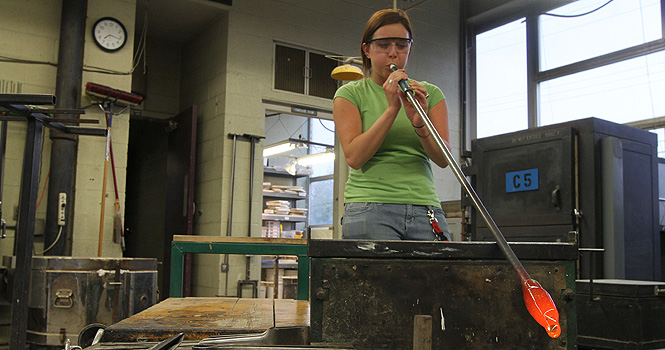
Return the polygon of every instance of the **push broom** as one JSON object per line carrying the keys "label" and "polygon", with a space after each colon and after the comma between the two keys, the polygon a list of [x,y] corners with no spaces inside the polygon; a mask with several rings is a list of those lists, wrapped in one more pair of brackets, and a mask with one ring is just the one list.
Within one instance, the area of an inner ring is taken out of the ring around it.
{"label": "push broom", "polygon": [[[434,127],[426,112],[415,98],[413,91],[405,80],[400,80],[399,85],[407,99],[415,108],[424,122],[427,129],[434,138],[438,147],[442,152],[447,162],[456,177],[489,227],[500,249],[511,265],[519,278],[522,288],[524,300],[528,311],[535,320],[544,328],[550,337],[557,338],[561,333],[561,328],[559,322],[559,313],[550,295],[536,280],[531,278],[526,270],[511,248],[486,208],[462,171],[448,147]],[[392,63],[390,69],[395,72],[398,68]]]}
{"label": "push broom", "polygon": [[[98,246],[98,257],[102,257],[102,249],[106,192],[108,168],[108,165],[111,152],[111,131],[115,105],[124,106],[126,107],[118,114],[122,114],[129,106],[136,105],[144,99],[138,95],[111,88],[107,86],[88,82],[86,85],[86,93],[98,99],[102,99],[98,104],[105,114],[107,123],[107,130],[105,155],[101,202],[100,223]],[[119,205],[119,200],[117,188],[117,182],[115,178],[115,167],[112,163],[114,179],[114,183],[116,190],[116,200],[114,221],[120,218]],[[114,231],[120,230],[120,240],[124,251],[124,234],[122,231],[122,224],[114,222]]]}

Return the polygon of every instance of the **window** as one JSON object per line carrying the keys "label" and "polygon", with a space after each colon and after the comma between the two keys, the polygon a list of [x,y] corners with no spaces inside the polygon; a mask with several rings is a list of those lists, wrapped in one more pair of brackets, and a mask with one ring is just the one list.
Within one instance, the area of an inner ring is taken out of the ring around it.
{"label": "window", "polygon": [[[664,0],[643,0],[639,1],[621,0],[579,0],[535,17],[524,18],[475,35],[475,66],[470,68],[476,72],[475,97],[476,138],[589,117],[595,117],[619,123],[626,123],[657,118],[665,118],[665,102],[657,96],[665,94],[665,44],[661,14]],[[527,49],[527,38],[531,30],[537,33],[533,49]],[[526,62],[538,57],[538,70],[529,73]],[[658,129],[659,145],[665,145],[662,129]],[[665,154],[665,149],[659,146],[659,155]],[[654,123],[654,128],[662,127],[662,123]],[[528,94],[529,88],[539,93]]]}
{"label": "window", "polygon": [[[540,16],[540,62],[541,70],[547,70],[617,51],[661,38],[660,15],[660,7],[657,0],[629,1],[624,0],[607,3],[607,0],[588,0],[575,2],[549,12],[557,16]],[[592,11],[598,7],[597,11],[578,17],[559,17],[557,15],[568,16],[574,16]],[[600,8],[604,3],[608,4]]]}
{"label": "window", "polygon": [[540,87],[540,125],[546,125],[590,117],[596,117],[618,123],[626,123],[665,115],[665,101],[657,96],[665,96],[665,52],[658,52],[653,54],[632,59],[543,82]]}
{"label": "window", "polygon": [[330,77],[330,73],[337,65],[336,61],[326,58],[324,54],[316,53],[309,50],[297,48],[276,44],[275,49],[275,63],[274,88],[280,90],[288,91],[296,93],[332,99],[337,88],[337,82]]}
{"label": "window", "polygon": [[[309,220],[310,225],[332,225],[333,221],[334,187],[334,161],[328,161],[326,162],[312,165],[313,174],[310,178],[310,183]],[[329,145],[334,145],[334,122],[331,120],[327,120],[315,118],[310,118],[310,140],[319,143]],[[317,146],[311,146],[311,153],[326,152],[325,147]]]}
{"label": "window", "polygon": [[308,226],[324,225],[330,226],[333,222],[334,186],[334,157],[321,157],[309,165],[303,165],[303,158],[309,155],[325,153],[332,154],[335,138],[333,120],[275,112],[266,112],[266,138],[263,144],[270,145],[290,139],[301,139],[306,140],[299,147],[264,158],[264,165],[283,171],[292,171],[297,181],[296,185],[304,187],[307,194],[306,199],[296,201],[295,205],[299,208],[303,208],[307,204]]}
{"label": "window", "polygon": [[485,137],[524,129],[528,128],[527,107],[526,46],[526,27],[522,19],[476,36],[477,52],[476,58],[477,64],[477,137]]}

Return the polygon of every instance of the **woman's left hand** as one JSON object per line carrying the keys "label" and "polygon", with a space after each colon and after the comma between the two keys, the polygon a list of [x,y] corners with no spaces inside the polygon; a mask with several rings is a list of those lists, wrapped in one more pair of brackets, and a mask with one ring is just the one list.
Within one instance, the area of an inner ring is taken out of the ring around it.
{"label": "woman's left hand", "polygon": [[[416,109],[407,99],[405,94],[400,90],[400,97],[402,100],[405,111],[407,116],[411,122],[411,124],[417,127],[424,125],[424,122],[418,113]],[[415,99],[417,100],[424,111],[428,111],[428,102],[427,98],[429,97],[427,91],[424,86],[415,81],[410,81],[409,83],[414,92]]]}

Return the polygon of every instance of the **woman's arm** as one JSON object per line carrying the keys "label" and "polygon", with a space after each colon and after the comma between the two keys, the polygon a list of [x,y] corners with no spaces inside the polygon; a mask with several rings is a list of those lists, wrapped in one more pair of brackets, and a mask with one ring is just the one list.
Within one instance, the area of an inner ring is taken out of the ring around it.
{"label": "woman's arm", "polygon": [[[428,115],[434,127],[441,137],[449,150],[451,150],[449,140],[449,131],[447,105],[445,100],[442,100],[429,110]],[[420,140],[428,156],[434,163],[443,168],[449,165],[433,137],[425,127],[415,129],[416,133],[421,136]],[[424,121],[419,118],[421,124],[415,126],[424,125]]]}
{"label": "woman's arm", "polygon": [[378,119],[367,131],[363,133],[361,117],[358,108],[345,98],[339,97],[334,99],[333,110],[333,116],[335,125],[335,129],[339,138],[346,160],[350,167],[354,169],[359,169],[374,155],[384,140],[396,117],[399,110],[399,106],[395,109],[394,104],[386,109]]}
{"label": "woman's arm", "polygon": [[[433,162],[444,169],[448,164],[444,156],[433,137],[425,126],[425,124],[416,109],[407,99],[404,93],[400,92],[400,97],[404,105],[407,116],[411,122],[417,135],[420,136],[420,140],[428,156]],[[415,98],[419,103],[423,110],[427,111],[428,116],[436,130],[442,138],[448,149],[450,149],[447,105],[445,99],[439,102],[428,110],[427,91],[424,86],[415,81],[410,81],[409,83],[415,94]]]}

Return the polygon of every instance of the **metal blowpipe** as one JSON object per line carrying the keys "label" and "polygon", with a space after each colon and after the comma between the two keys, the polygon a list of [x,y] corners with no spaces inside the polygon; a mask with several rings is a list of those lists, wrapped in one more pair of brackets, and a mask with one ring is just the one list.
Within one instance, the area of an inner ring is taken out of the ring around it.
{"label": "metal blowpipe", "polygon": [[[544,327],[550,337],[555,338],[561,334],[561,328],[559,322],[559,313],[549,293],[535,280],[531,278],[517,257],[477,194],[462,171],[448,147],[434,127],[429,117],[415,97],[414,92],[405,80],[400,80],[399,85],[407,100],[414,106],[447,162],[458,180],[487,224],[499,247],[516,273],[521,283],[527,309],[532,316],[540,325]],[[394,72],[398,69],[396,65],[390,64],[390,70]]]}

